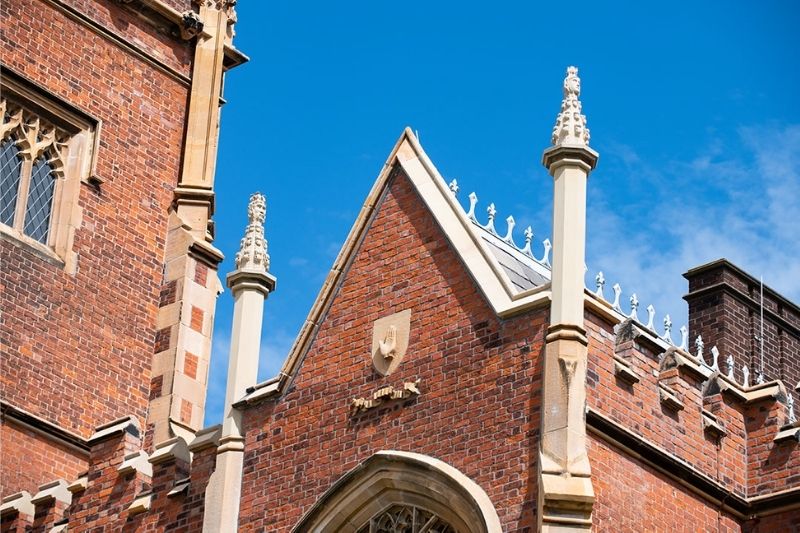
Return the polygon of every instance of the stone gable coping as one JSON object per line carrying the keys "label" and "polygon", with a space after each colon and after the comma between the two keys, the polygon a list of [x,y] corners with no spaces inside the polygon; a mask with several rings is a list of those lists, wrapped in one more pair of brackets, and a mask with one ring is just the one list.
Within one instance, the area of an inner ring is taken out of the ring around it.
{"label": "stone gable coping", "polygon": [[148,460],[153,465],[155,465],[171,461],[180,460],[187,462],[191,462],[191,455],[185,440],[180,437],[175,437],[157,445],[155,450]]}
{"label": "stone gable coping", "polygon": [[222,426],[218,424],[201,430],[197,432],[194,439],[188,445],[188,450],[193,454],[211,447],[215,448],[219,446],[219,441],[221,434]]}
{"label": "stone gable coping", "polygon": [[147,453],[142,450],[140,450],[133,453],[126,455],[118,470],[121,475],[131,474],[137,472],[148,477],[152,477],[152,466],[149,461]]}
{"label": "stone gable coping", "polygon": [[26,491],[21,491],[5,497],[0,502],[0,516],[4,517],[15,514],[34,516],[35,512],[35,507],[31,500],[31,495]]}
{"label": "stone gable coping", "polygon": [[71,503],[72,498],[72,494],[68,489],[66,481],[59,479],[48,483],[44,484],[39,487],[39,491],[31,500],[31,504],[38,505],[54,500],[67,504]]}
{"label": "stone gable coping", "polygon": [[91,446],[101,441],[120,433],[126,432],[138,438],[141,433],[138,421],[134,416],[129,415],[113,421],[97,427],[94,434],[89,438],[88,443]]}

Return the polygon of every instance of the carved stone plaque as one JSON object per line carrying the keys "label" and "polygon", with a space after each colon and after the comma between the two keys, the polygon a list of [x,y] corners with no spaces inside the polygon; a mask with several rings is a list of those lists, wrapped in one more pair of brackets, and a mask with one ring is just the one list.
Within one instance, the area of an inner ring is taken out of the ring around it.
{"label": "carved stone plaque", "polygon": [[388,375],[395,371],[405,355],[409,341],[410,320],[411,310],[410,309],[376,320],[373,326],[372,355],[373,365],[378,373],[384,376]]}

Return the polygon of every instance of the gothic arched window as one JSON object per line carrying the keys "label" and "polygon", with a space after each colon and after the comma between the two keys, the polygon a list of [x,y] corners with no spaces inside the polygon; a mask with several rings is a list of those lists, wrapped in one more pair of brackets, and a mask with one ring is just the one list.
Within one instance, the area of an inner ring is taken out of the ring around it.
{"label": "gothic arched window", "polygon": [[473,481],[451,466],[437,459],[416,453],[397,451],[380,451],[343,476],[317,501],[292,531],[296,533],[334,533],[345,531],[360,533],[501,533],[500,519],[486,493]]}
{"label": "gothic arched window", "polygon": [[91,179],[98,122],[50,95],[3,68],[1,77],[0,119],[0,233],[14,241],[25,245],[39,256],[66,267],[67,271],[74,272],[76,256],[71,250],[74,232],[79,223],[80,213],[78,198],[81,183]]}

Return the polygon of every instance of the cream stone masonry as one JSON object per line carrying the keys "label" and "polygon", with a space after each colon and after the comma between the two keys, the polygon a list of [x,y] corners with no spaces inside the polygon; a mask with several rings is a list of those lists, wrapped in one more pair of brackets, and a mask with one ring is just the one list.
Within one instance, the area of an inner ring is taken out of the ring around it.
{"label": "cream stone masonry", "polygon": [[275,290],[277,279],[268,272],[269,260],[263,226],[266,214],[266,200],[263,194],[256,193],[251,196],[248,208],[249,223],[235,259],[236,269],[228,275],[227,282],[235,298],[225,404],[225,410],[215,470],[209,482],[203,528],[206,532],[237,531],[243,469],[244,436],[241,411],[233,405],[245,396],[247,389],[256,383],[261,339],[264,302],[268,295]]}
{"label": "cream stone masonry", "polygon": [[587,531],[591,529],[591,516],[594,499],[586,442],[586,426],[585,417],[586,395],[587,340],[583,322],[584,298],[586,202],[586,187],[588,175],[596,164],[599,155],[588,147],[589,136],[585,117],[580,114],[580,81],[575,67],[568,67],[564,86],[564,97],[552,139],[554,146],[544,151],[543,163],[554,179],[553,222],[553,257],[552,264],[550,325],[546,339],[542,401],[542,425],[539,461],[538,521],[540,531]]}
{"label": "cream stone masonry", "polygon": [[[181,175],[170,211],[166,247],[163,287],[175,295],[175,301],[160,307],[157,319],[157,335],[168,335],[168,345],[156,343],[153,364],[153,387],[157,392],[148,412],[148,430],[152,435],[152,443],[158,443],[179,435],[189,442],[203,424],[207,385],[207,375],[210,362],[212,329],[217,295],[223,290],[217,275],[217,267],[224,257],[211,243],[213,239],[214,177],[217,151],[225,51],[232,46],[233,25],[236,19],[233,0],[195,0],[199,13],[195,22],[204,30],[197,32]],[[193,369],[194,375],[187,375],[187,368]]]}

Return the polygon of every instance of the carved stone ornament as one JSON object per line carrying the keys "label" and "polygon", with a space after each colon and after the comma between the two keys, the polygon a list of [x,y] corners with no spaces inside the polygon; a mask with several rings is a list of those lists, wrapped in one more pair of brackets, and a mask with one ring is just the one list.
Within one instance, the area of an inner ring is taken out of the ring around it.
{"label": "carved stone ornament", "polygon": [[376,391],[369,397],[354,398],[351,403],[351,406],[356,413],[367,411],[383,404],[383,403],[395,400],[406,400],[420,395],[419,385],[421,381],[418,379],[413,382],[405,382],[401,388],[396,388],[390,385],[382,387]]}
{"label": "carved stone ornament", "polygon": [[563,98],[561,106],[552,135],[552,145],[588,146],[590,138],[590,134],[587,125],[586,116],[582,114],[582,106],[579,99],[581,87],[580,80],[577,75],[578,69],[571,65],[567,70],[567,75],[564,81],[563,90]]}
{"label": "carved stone ornament", "polygon": [[406,353],[409,341],[410,323],[411,310],[410,309],[376,320],[373,326],[372,355],[373,366],[377,372],[383,376],[389,375],[396,370]]}
{"label": "carved stone ornament", "polygon": [[189,40],[195,37],[203,31],[204,25],[198,14],[191,10],[182,13],[181,25],[180,26],[181,37],[185,40]]}
{"label": "carved stone ornament", "polygon": [[266,200],[264,194],[254,193],[250,198],[248,209],[249,223],[240,244],[240,248],[235,257],[235,265],[237,269],[259,270],[265,272],[269,270],[270,258],[267,252],[267,244],[264,234],[264,224],[266,213]]}

